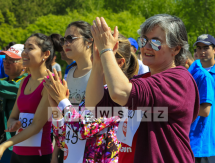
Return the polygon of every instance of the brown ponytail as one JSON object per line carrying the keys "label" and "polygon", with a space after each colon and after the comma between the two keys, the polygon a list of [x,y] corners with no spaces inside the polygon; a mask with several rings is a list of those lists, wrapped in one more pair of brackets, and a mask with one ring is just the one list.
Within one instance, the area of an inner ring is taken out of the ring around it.
{"label": "brown ponytail", "polygon": [[133,78],[133,76],[138,74],[139,67],[138,60],[135,54],[131,52],[131,55],[130,62],[129,66],[127,70],[127,75],[126,75],[128,78],[129,79]]}
{"label": "brown ponytail", "polygon": [[121,68],[124,73],[127,77],[129,79],[131,78],[138,73],[139,67],[138,61],[136,55],[131,52],[131,45],[129,41],[126,37],[121,34],[120,33],[118,37],[119,41],[119,49],[117,51],[115,55],[116,59],[119,58],[123,58],[125,59],[125,63],[124,64]]}

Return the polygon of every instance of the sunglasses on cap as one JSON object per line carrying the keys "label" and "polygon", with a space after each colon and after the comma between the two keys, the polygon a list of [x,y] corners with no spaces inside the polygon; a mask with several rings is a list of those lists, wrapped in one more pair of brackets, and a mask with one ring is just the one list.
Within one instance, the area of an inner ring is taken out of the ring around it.
{"label": "sunglasses on cap", "polygon": [[161,48],[161,42],[159,40],[155,39],[153,39],[149,40],[143,37],[139,37],[137,41],[139,46],[139,47],[143,48],[147,43],[148,41],[150,45],[151,45],[152,49],[156,50],[154,51],[159,51]]}
{"label": "sunglasses on cap", "polygon": [[65,42],[70,43],[74,42],[72,41],[78,38],[82,38],[85,36],[77,37],[73,37],[72,35],[68,35],[68,36],[61,38],[60,39],[60,44],[62,47],[65,43]]}

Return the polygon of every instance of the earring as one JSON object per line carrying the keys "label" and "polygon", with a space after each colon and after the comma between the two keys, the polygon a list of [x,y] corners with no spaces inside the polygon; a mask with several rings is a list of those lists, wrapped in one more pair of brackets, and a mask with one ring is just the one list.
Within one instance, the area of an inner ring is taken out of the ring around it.
{"label": "earring", "polygon": [[87,49],[89,49],[89,45],[88,44]]}
{"label": "earring", "polygon": [[44,62],[44,57],[43,60]]}

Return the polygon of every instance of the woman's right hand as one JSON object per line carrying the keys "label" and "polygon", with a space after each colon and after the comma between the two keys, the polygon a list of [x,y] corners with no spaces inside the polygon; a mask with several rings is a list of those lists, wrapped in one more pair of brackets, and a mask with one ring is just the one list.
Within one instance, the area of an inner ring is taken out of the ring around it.
{"label": "woman's right hand", "polygon": [[114,31],[113,36],[110,29],[110,28],[107,24],[104,18],[102,16],[101,18],[97,17],[95,22],[94,20],[92,25],[91,30],[94,40],[94,45],[95,43],[97,47],[99,52],[104,49],[111,49],[113,50],[116,45],[118,40],[118,36],[119,32],[118,33],[118,29],[117,25],[114,29]]}
{"label": "woman's right hand", "polygon": [[48,92],[49,95],[55,100],[58,105],[60,101],[66,98],[68,98],[69,94],[68,92],[69,92],[67,85],[67,83],[63,78],[63,82],[62,84],[57,73],[56,69],[54,67],[53,72],[54,70],[54,76],[53,78],[52,74],[48,69],[47,72],[49,76],[49,78],[48,80],[45,76],[45,82],[43,84],[45,88]]}
{"label": "woman's right hand", "polygon": [[3,131],[7,132],[14,132],[18,130],[21,126],[22,125],[20,121],[18,120],[12,120],[9,124],[8,122],[7,129]]}

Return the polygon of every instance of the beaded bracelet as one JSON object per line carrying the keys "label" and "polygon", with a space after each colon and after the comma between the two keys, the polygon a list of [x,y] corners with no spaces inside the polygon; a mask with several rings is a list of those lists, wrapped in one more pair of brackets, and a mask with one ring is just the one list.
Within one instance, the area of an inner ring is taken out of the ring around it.
{"label": "beaded bracelet", "polygon": [[100,58],[101,56],[101,55],[107,51],[114,51],[112,49],[108,48],[109,49],[104,49],[100,51]]}

